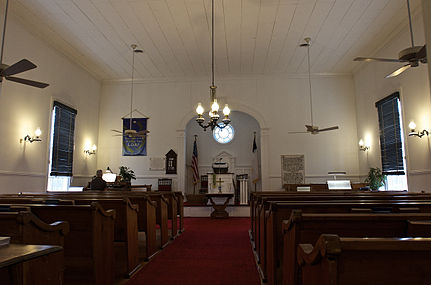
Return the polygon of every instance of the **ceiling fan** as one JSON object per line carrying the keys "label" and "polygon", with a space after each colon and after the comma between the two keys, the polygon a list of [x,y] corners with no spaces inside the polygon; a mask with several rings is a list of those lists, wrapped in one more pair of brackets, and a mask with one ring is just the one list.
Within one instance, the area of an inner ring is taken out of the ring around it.
{"label": "ceiling fan", "polygon": [[403,72],[411,67],[417,67],[420,61],[422,63],[427,63],[426,45],[420,46],[414,46],[414,39],[413,34],[411,17],[410,4],[409,0],[407,0],[407,3],[409,22],[411,41],[412,46],[402,50],[399,53],[398,59],[377,58],[369,57],[358,57],[353,60],[356,61],[361,61],[370,62],[375,61],[388,62],[392,62],[407,63],[384,78],[389,78],[397,76]]}
{"label": "ceiling fan", "polygon": [[0,82],[2,82],[3,78],[7,80],[27,85],[39,88],[44,88],[50,85],[49,84],[35,81],[16,77],[11,76],[13,75],[27,71],[38,67],[27,59],[23,59],[10,66],[3,63],[3,57],[4,47],[6,28],[8,9],[9,0],[6,0],[6,4],[4,16],[4,21],[2,39],[1,45],[0,60]]}
{"label": "ceiling fan", "polygon": [[314,125],[313,116],[312,94],[311,82],[310,61],[310,53],[311,39],[308,37],[304,39],[305,43],[301,44],[300,47],[307,47],[308,68],[309,93],[310,97],[310,107],[311,121],[311,125],[305,125],[306,129],[306,131],[296,132],[288,132],[289,134],[306,133],[317,134],[321,132],[329,131],[339,129],[339,126],[335,126],[321,129],[320,130],[318,126]]}
{"label": "ceiling fan", "polygon": [[135,53],[143,53],[143,50],[139,49],[137,49],[137,44],[133,44],[131,45],[133,57],[132,58],[132,75],[131,90],[130,111],[129,128],[123,131],[111,129],[113,130],[110,130],[118,134],[113,135],[115,136],[119,136],[136,137],[146,137],[146,136],[149,132],[148,130],[136,131],[138,130],[132,129],[132,124],[133,120],[132,115],[134,111],[140,112],[136,110],[133,110],[133,102],[134,72],[134,61]]}

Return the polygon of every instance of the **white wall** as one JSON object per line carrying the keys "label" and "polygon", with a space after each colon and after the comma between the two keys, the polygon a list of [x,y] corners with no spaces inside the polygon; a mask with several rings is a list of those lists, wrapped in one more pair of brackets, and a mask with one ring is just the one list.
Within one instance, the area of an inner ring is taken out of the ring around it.
{"label": "white wall", "polygon": [[191,169],[191,161],[193,149],[194,135],[197,135],[198,160],[199,164],[199,171],[200,175],[205,175],[209,172],[213,172],[212,167],[213,159],[219,154],[224,151],[232,155],[235,161],[235,165],[229,165],[229,171],[238,174],[249,174],[250,179],[253,156],[252,150],[253,138],[253,132],[256,132],[256,143],[260,151],[260,128],[258,122],[251,116],[243,112],[233,111],[230,116],[231,120],[231,124],[235,131],[234,137],[232,141],[226,144],[220,144],[214,140],[212,132],[210,128],[205,131],[197,124],[194,118],[189,121],[186,128],[186,150],[187,180],[186,188],[188,193],[193,193],[193,186],[192,181],[193,177]]}
{"label": "white wall", "polygon": [[[354,85],[352,76],[321,76],[312,78],[313,90],[315,124],[322,128],[337,125],[341,126],[339,130],[316,135],[304,134],[287,134],[288,131],[305,130],[305,123],[310,123],[307,76],[277,76],[217,79],[217,93],[222,105],[227,102],[233,110],[244,112],[255,118],[261,127],[261,168],[263,177],[262,186],[264,190],[281,189],[281,154],[305,154],[306,182],[324,182],[328,177],[327,172],[335,170],[347,171],[349,178],[356,182],[359,178]],[[151,133],[148,138],[148,157],[121,157],[121,137],[113,137],[110,129],[121,129],[121,117],[129,113],[130,95],[130,83],[118,82],[111,82],[103,85],[100,113],[98,168],[110,167],[117,170],[120,165],[130,166],[137,173],[140,183],[148,182],[154,184],[157,177],[164,177],[163,172],[149,171],[149,157],[163,157],[171,148],[178,153],[179,172],[174,178],[177,189],[184,190],[186,158],[185,131],[187,123],[194,117],[194,110],[198,102],[202,101],[205,106],[209,106],[209,80],[196,79],[192,81],[146,82],[135,82],[134,107],[149,117],[148,127]]]}
{"label": "white wall", "polygon": [[[366,175],[370,167],[381,167],[381,161],[378,132],[378,119],[375,102],[387,96],[396,91],[400,91],[403,110],[403,117],[404,133],[406,140],[406,151],[409,191],[430,191],[429,182],[431,178],[431,145],[429,137],[425,136],[421,139],[414,137],[408,137],[408,125],[411,120],[415,121],[419,130],[431,129],[431,109],[428,67],[422,64],[418,67],[408,70],[399,76],[391,79],[383,78],[401,65],[399,64],[374,62],[376,63],[363,63],[360,68],[354,75],[355,82],[358,130],[358,137],[368,138],[372,141],[371,150],[367,153],[361,153],[359,158],[361,175]],[[399,51],[410,46],[410,36],[408,26],[404,26],[397,35],[375,54],[369,56],[396,58]],[[425,41],[424,36],[423,19],[420,13],[412,19],[416,45],[423,45]]]}
{"label": "white wall", "polygon": [[[58,100],[78,110],[75,134],[75,147],[73,171],[74,175],[73,184],[82,185],[93,175],[96,169],[96,156],[86,157],[83,152],[84,145],[87,140],[97,144],[99,99],[101,86],[100,82],[74,63],[42,41],[31,34],[11,15],[9,15],[5,46],[4,62],[11,65],[25,57],[36,64],[39,68],[16,76],[50,83],[50,86],[44,89],[40,89],[6,81],[1,84],[0,99],[0,128],[1,132],[0,141],[0,193],[15,193],[21,191],[45,191],[46,187],[48,169],[50,120],[53,100]],[[42,142],[20,144],[18,140],[28,134],[32,134],[38,126],[42,131]]]}

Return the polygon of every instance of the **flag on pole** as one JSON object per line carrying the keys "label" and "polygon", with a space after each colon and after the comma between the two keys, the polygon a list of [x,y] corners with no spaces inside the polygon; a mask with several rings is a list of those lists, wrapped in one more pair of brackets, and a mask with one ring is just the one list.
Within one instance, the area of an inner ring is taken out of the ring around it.
{"label": "flag on pole", "polygon": [[254,132],[254,136],[252,148],[252,156],[253,154],[252,161],[252,170],[251,181],[254,185],[255,184],[260,180],[259,169],[258,150],[256,142],[256,132]]}
{"label": "flag on pole", "polygon": [[193,148],[193,152],[191,166],[193,173],[193,184],[197,184],[199,180],[198,160],[197,144],[196,139],[196,135],[195,138]]}

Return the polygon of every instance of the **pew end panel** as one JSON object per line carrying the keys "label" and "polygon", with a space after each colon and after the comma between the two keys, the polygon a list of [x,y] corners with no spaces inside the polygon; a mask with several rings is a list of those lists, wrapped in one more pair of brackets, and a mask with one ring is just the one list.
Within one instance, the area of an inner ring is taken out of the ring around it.
{"label": "pew end panel", "polygon": [[314,247],[310,245],[298,245],[298,262],[302,278],[300,284],[307,285],[328,284],[345,285],[374,284],[414,284],[423,285],[428,284],[431,277],[430,267],[431,259],[431,238],[344,238],[337,235],[330,235],[324,234],[319,238]]}

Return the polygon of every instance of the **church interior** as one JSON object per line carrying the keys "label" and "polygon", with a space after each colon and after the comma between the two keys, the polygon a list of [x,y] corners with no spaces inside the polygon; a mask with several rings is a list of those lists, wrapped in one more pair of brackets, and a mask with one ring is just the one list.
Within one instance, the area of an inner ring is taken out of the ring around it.
{"label": "church interior", "polygon": [[429,284],[431,252],[431,65],[426,62],[431,50],[431,0],[0,0],[1,47],[0,59],[0,278],[7,284],[341,284]]}

